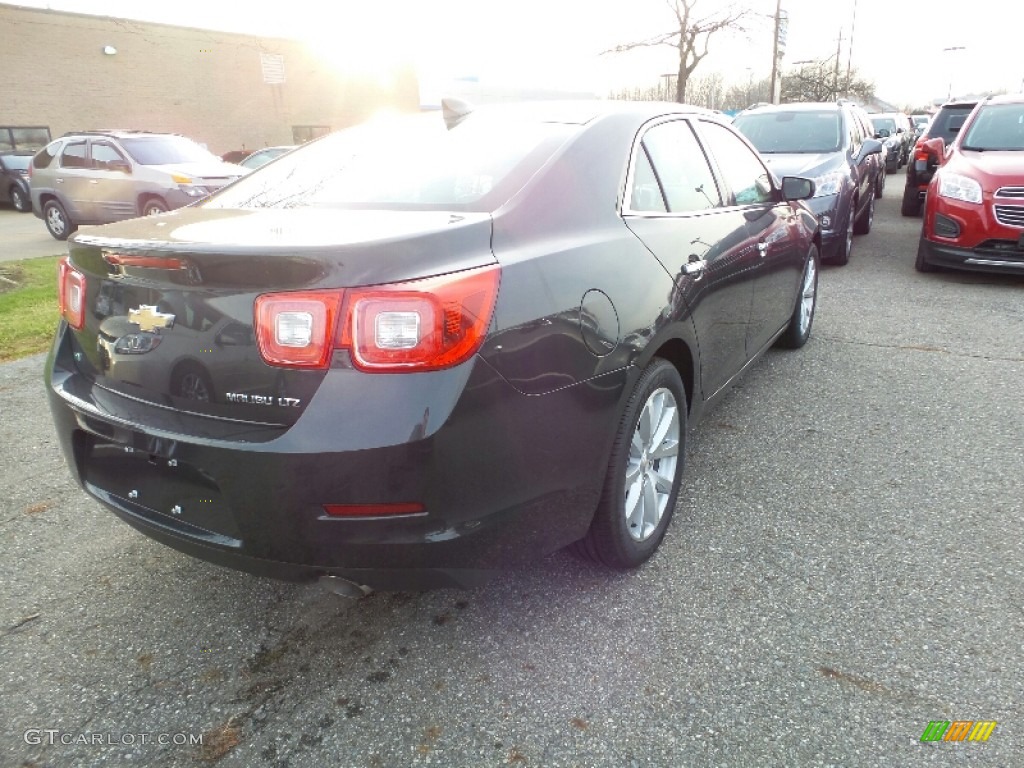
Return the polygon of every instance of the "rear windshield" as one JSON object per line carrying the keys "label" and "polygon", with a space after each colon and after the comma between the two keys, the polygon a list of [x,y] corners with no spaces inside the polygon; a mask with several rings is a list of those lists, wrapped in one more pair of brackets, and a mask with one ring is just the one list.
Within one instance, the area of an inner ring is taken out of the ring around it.
{"label": "rear windshield", "polygon": [[4,154],[2,158],[4,166],[13,170],[27,170],[31,159],[31,155],[10,155]]}
{"label": "rear windshield", "polygon": [[247,176],[202,204],[208,208],[284,208],[325,206],[359,208],[439,209],[491,212],[517,192],[578,126],[530,121],[514,121],[506,115],[471,114],[449,131],[439,112],[374,121],[327,136],[298,149]]}
{"label": "rear windshield", "polygon": [[840,116],[837,111],[781,111],[777,112],[755,112],[738,116],[733,123],[754,145],[763,154],[822,153],[838,152],[842,145]]}
{"label": "rear windshield", "polygon": [[993,151],[1006,150],[1017,151],[1024,150],[1024,103],[1016,104],[987,105],[980,108],[963,139],[961,148],[966,150]]}
{"label": "rear windshield", "polygon": [[137,163],[143,165],[156,165],[219,161],[217,157],[190,139],[178,136],[160,136],[158,137],[137,137],[120,139],[120,143]]}
{"label": "rear windshield", "polygon": [[879,132],[883,130],[888,130],[890,135],[895,135],[897,127],[894,119],[890,118],[872,118],[871,122],[874,128],[875,132]]}
{"label": "rear windshield", "polygon": [[928,128],[928,138],[943,138],[947,144],[952,142],[959,132],[968,116],[973,109],[974,104],[951,107],[943,107],[936,115],[933,121]]}

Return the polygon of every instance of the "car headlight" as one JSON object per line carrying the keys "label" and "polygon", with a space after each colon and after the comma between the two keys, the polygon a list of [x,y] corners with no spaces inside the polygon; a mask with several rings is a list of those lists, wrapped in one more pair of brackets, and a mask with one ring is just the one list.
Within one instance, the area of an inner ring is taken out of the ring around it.
{"label": "car headlight", "polygon": [[813,198],[839,194],[844,178],[843,174],[839,173],[829,173],[814,179],[815,185],[815,192]]}
{"label": "car headlight", "polygon": [[208,188],[204,186],[194,185],[179,185],[179,189],[190,197],[205,197],[210,193]]}
{"label": "car headlight", "polygon": [[971,203],[982,203],[982,191],[981,186],[975,179],[954,173],[940,173],[938,189],[939,196]]}

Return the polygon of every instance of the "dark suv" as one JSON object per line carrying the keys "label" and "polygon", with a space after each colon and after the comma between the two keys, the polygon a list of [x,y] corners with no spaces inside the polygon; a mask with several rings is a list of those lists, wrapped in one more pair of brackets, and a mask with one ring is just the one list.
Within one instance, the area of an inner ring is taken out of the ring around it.
{"label": "dark suv", "polygon": [[875,197],[879,195],[884,178],[884,168],[876,161],[882,150],[882,143],[869,135],[870,126],[857,113],[853,105],[841,103],[796,103],[780,105],[764,105],[746,111],[735,117],[734,124],[754,145],[777,176],[797,176],[813,178],[816,186],[814,197],[806,202],[820,221],[822,241],[822,259],[842,265],[848,262],[855,233],[864,234],[870,231],[873,222]]}
{"label": "dark suv", "polygon": [[977,101],[952,101],[943,105],[928,124],[915,143],[911,160],[907,165],[906,184],[900,212],[905,216],[919,216],[929,184],[943,160],[943,155],[934,139],[941,138],[944,146],[951,144],[958,134],[967,117],[976,105]]}
{"label": "dark suv", "polygon": [[890,173],[895,173],[907,163],[913,143],[913,129],[908,117],[901,113],[881,113],[870,115],[875,137],[882,141],[886,149],[886,170]]}

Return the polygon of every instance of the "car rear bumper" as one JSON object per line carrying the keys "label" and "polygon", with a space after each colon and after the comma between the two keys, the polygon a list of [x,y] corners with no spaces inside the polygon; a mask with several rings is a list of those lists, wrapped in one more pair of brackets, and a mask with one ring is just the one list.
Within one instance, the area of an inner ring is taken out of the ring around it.
{"label": "car rear bumper", "polygon": [[[359,435],[353,435],[343,415],[354,404],[317,396],[295,425],[268,439],[211,439],[190,428],[176,434],[146,425],[147,406],[140,406],[135,421],[106,414],[104,404],[119,396],[86,383],[67,356],[67,343],[60,332],[47,366],[47,391],[61,445],[75,479],[87,492],[123,520],[157,541],[199,558],[248,572],[301,582],[330,574],[378,589],[412,589],[474,585],[494,571],[527,564],[584,536],[598,501],[626,370],[537,397],[520,394],[480,358],[431,378],[418,374],[389,375],[404,388],[404,406],[363,415]],[[331,517],[324,504],[364,505],[421,503],[421,513],[368,517]],[[460,386],[449,413],[430,414],[444,409],[432,387]],[[334,394],[329,380],[368,374],[331,370],[322,387]],[[405,434],[404,438],[382,446],[379,434]],[[333,432],[341,449],[330,450],[323,441]],[[418,411],[417,423],[394,424]],[[411,398],[419,398],[423,408],[408,406]],[[353,447],[363,438],[366,448]]]}

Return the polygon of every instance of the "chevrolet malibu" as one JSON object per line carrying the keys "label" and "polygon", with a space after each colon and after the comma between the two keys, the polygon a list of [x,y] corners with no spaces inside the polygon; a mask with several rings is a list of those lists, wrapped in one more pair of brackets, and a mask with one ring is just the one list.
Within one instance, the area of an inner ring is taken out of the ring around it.
{"label": "chevrolet malibu", "polygon": [[613,569],[635,568],[654,554],[671,520],[682,479],[688,428],[751,362],[775,343],[796,349],[808,340],[815,309],[820,241],[815,218],[801,201],[814,195],[813,181],[795,177],[776,180],[749,144],[716,114],[675,104],[578,102],[479,108],[448,102],[441,113],[382,119],[309,143],[192,207],[75,234],[59,270],[61,320],[45,372],[51,408],[68,466],[85,491],[142,533],[190,555],[246,571],[294,580],[329,578],[355,591],[467,586],[568,545]]}

